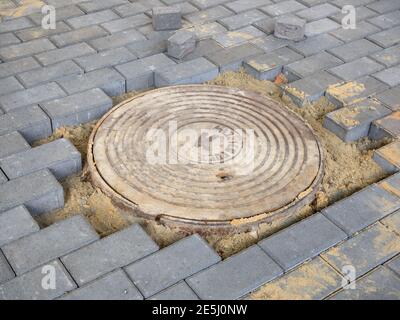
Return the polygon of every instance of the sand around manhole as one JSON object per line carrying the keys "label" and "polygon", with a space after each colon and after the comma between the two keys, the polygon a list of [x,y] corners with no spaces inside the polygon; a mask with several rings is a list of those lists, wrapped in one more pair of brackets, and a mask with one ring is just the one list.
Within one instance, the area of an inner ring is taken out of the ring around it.
{"label": "sand around manhole", "polygon": [[[227,72],[208,83],[255,91],[268,96],[286,105],[309,123],[320,140],[324,150],[325,162],[325,174],[321,188],[314,202],[297,213],[289,223],[293,223],[318,211],[334,202],[386,177],[385,172],[372,160],[373,150],[390,141],[381,141],[375,142],[365,139],[348,145],[322,127],[323,116],[335,108],[323,97],[316,105],[297,108],[287,97],[282,97],[278,86],[271,82],[257,80],[242,72]],[[62,182],[65,192],[65,207],[60,210],[43,215],[37,218],[43,227],[73,215],[82,214],[87,217],[90,222],[101,236],[105,236],[122,229],[131,224],[136,222],[140,223],[155,241],[162,247],[166,246],[186,236],[181,230],[169,228],[158,223],[137,218],[114,205],[110,199],[99,190],[94,188],[89,181],[88,173],[84,170],[81,175],[71,176]],[[287,226],[288,222],[283,224],[278,221],[276,223],[261,225],[252,231],[237,234],[205,236],[206,240],[213,246],[222,257],[227,257],[257,242],[261,239]],[[69,139],[82,154],[84,165],[86,161],[87,142],[96,122],[92,122],[84,125],[71,127],[60,128],[48,139],[39,141],[34,145],[39,145],[63,137]],[[114,99],[115,104],[138,93],[130,93]]]}

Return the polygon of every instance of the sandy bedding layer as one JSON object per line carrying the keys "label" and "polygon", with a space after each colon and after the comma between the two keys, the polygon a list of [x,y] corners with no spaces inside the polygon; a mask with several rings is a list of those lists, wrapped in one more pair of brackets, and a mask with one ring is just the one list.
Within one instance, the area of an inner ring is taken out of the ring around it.
{"label": "sandy bedding layer", "polygon": [[[287,98],[281,96],[279,88],[273,83],[268,81],[259,81],[242,72],[233,73],[229,72],[218,77],[209,83],[256,91],[269,96],[287,105],[311,125],[322,143],[325,155],[325,175],[323,179],[322,187],[313,203],[305,208],[295,216],[290,223],[314,213],[332,203],[355,192],[364,187],[385,177],[385,173],[378,167],[372,159],[373,149],[389,141],[374,142],[364,139],[356,143],[346,144],[322,127],[323,115],[335,108],[323,98],[316,105],[298,108]],[[166,246],[185,236],[182,231],[163,226],[155,222],[144,221],[132,216],[113,205],[110,199],[99,190],[92,187],[85,169],[82,174],[69,177],[62,183],[65,190],[65,207],[61,210],[47,214],[37,218],[42,227],[76,214],[82,214],[87,217],[96,230],[103,236],[110,234],[125,227],[134,222],[139,222],[160,246]],[[225,258],[255,243],[260,239],[272,233],[285,226],[281,222],[274,225],[262,225],[250,232],[224,236],[206,236],[207,241]],[[42,144],[58,138],[64,137],[70,140],[82,154],[85,162],[87,142],[95,122],[79,126],[61,128],[46,140],[38,141],[36,145]],[[136,93],[131,93],[114,99],[115,105]]]}

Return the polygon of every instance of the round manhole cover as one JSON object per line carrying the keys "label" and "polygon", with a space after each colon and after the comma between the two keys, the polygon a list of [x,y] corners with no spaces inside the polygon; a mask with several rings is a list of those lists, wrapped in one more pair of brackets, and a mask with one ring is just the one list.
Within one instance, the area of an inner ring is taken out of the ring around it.
{"label": "round manhole cover", "polygon": [[217,227],[229,228],[249,225],[283,216],[312,201],[323,172],[321,148],[311,129],[296,115],[275,101],[256,93],[226,87],[202,85],[190,85],[163,88],[143,93],[116,106],[99,121],[90,139],[88,156],[90,172],[94,183],[121,205],[130,209],[137,215],[194,228]]}

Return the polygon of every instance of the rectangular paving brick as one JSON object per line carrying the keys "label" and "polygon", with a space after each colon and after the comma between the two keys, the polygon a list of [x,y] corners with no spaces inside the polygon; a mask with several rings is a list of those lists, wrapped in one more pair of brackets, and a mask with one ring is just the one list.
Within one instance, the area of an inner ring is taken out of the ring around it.
{"label": "rectangular paving brick", "polygon": [[55,43],[59,47],[63,47],[96,38],[107,36],[109,34],[105,30],[95,24],[94,26],[85,27],[71,31],[60,34],[54,35],[50,37],[51,41]]}
{"label": "rectangular paving brick", "polygon": [[95,88],[82,92],[41,104],[41,106],[46,112],[50,118],[53,130],[55,130],[60,127],[70,125],[75,125],[88,122],[99,118],[107,112],[112,106],[112,101],[100,88]]}
{"label": "rectangular paving brick", "polygon": [[156,55],[151,56],[141,59],[117,66],[116,65],[116,69],[123,75],[126,80],[127,91],[148,89],[155,86],[154,78],[154,72],[168,67],[169,66],[174,66],[175,62],[169,58],[164,54],[161,53]]}
{"label": "rectangular paving brick", "polygon": [[108,22],[101,24],[102,27],[111,33],[114,33],[132,28],[134,28],[145,25],[151,22],[151,20],[147,15],[143,14],[139,14],[137,15],[128,17]]}
{"label": "rectangular paving brick", "polygon": [[56,63],[61,61],[68,60],[81,56],[96,53],[95,50],[85,43],[80,43],[78,44],[71,45],[63,48],[52,50],[45,52],[39,54],[35,56],[40,62],[41,64],[45,66]]}
{"label": "rectangular paving brick", "polygon": [[215,40],[211,39],[205,39],[197,42],[196,47],[193,52],[189,54],[182,59],[183,61],[187,61],[202,57],[215,52],[223,49]]}
{"label": "rectangular paving brick", "polygon": [[387,48],[396,45],[400,43],[400,26],[391,29],[382,31],[369,36],[368,39],[377,44],[385,48]]}
{"label": "rectangular paving brick", "polygon": [[377,223],[368,229],[362,232],[350,239],[322,254],[322,258],[325,260],[339,272],[343,272],[342,269],[345,266],[351,265],[355,267],[357,277],[361,276],[381,264],[387,261],[400,251],[400,242],[399,236],[389,230],[381,224]]}
{"label": "rectangular paving brick", "polygon": [[103,10],[105,11],[101,11],[88,14],[80,16],[67,19],[66,22],[70,25],[75,29],[86,27],[91,25],[95,25],[109,21],[118,19],[119,17],[117,14],[110,10]]}
{"label": "rectangular paving brick", "polygon": [[237,13],[238,13],[252,9],[253,9],[273,4],[274,3],[270,0],[235,0],[237,1],[230,2],[225,4],[226,7],[231,10]]}
{"label": "rectangular paving brick", "polygon": [[374,151],[373,160],[384,170],[389,173],[394,173],[400,171],[400,141],[396,139],[395,141],[378,149]]}
{"label": "rectangular paving brick", "polygon": [[15,33],[23,42],[28,41],[44,37],[49,37],[56,34],[66,32],[71,30],[71,29],[68,25],[61,21],[56,23],[55,29],[45,29],[40,26],[22,30]]}
{"label": "rectangular paving brick", "polygon": [[192,275],[220,261],[220,257],[213,250],[199,235],[193,235],[177,242],[153,254],[126,267],[125,269],[129,276],[145,297],[145,299]]}
{"label": "rectangular paving brick", "polygon": [[390,67],[396,65],[400,63],[400,45],[398,45],[380,51],[370,55],[371,58],[388,67]]}
{"label": "rectangular paving brick", "polygon": [[353,42],[347,43],[341,46],[328,50],[329,53],[333,55],[346,62],[349,62],[356,59],[367,56],[376,52],[382,50],[382,48],[371,42],[365,39],[360,39],[362,40],[357,40]]}
{"label": "rectangular paving brick", "polygon": [[40,68],[22,73],[17,76],[20,81],[28,88],[59,79],[67,76],[81,74],[84,72],[76,63],[70,60],[62,62],[45,67]]}
{"label": "rectangular paving brick", "polygon": [[147,40],[136,41],[126,46],[133,54],[139,58],[142,58],[166,52],[167,48],[167,40],[153,39],[146,40]]}
{"label": "rectangular paving brick", "polygon": [[98,278],[117,268],[122,267],[147,256],[158,250],[158,246],[146,233],[138,224],[134,225],[91,244],[63,257],[62,262],[69,271],[72,276],[79,285],[85,284]]}
{"label": "rectangular paving brick", "polygon": [[180,6],[164,6],[160,7],[154,7],[151,12],[152,18],[152,25],[155,31],[165,30],[176,30],[182,28],[182,12]]}
{"label": "rectangular paving brick", "polygon": [[400,86],[398,86],[382,92],[377,95],[376,94],[376,98],[382,102],[392,110],[395,111],[400,109]]}
{"label": "rectangular paving brick", "polygon": [[[13,271],[6,259],[1,250],[0,251],[0,285],[14,278],[15,276],[14,272]],[[1,299],[1,294],[0,297]],[[1,285],[0,287],[1,289]]]}
{"label": "rectangular paving brick", "polygon": [[330,34],[341,40],[345,42],[351,42],[360,39],[364,38],[372,34],[379,33],[377,32],[382,31],[377,27],[367,22],[363,21],[359,23],[358,24],[356,29],[348,29],[338,28],[337,30],[330,32]]}
{"label": "rectangular paving brick", "polygon": [[380,119],[373,122],[370,129],[369,136],[371,139],[380,140],[380,139],[393,137],[394,138],[400,138],[400,111],[396,111],[390,114],[385,117]]}
{"label": "rectangular paving brick", "polygon": [[265,14],[258,10],[251,10],[236,15],[234,16],[227,17],[219,20],[219,22],[229,30],[235,30],[252,24],[253,23],[263,19],[267,17]]}
{"label": "rectangular paving brick", "polygon": [[366,76],[379,71],[385,68],[380,64],[366,57],[364,57],[329,69],[329,72],[338,77],[346,81],[355,80],[362,77]]}
{"label": "rectangular paving brick", "polygon": [[398,11],[389,12],[385,14],[381,15],[368,19],[368,23],[369,22],[377,26],[382,29],[389,29],[398,26],[400,23],[400,10],[396,10]]}
{"label": "rectangular paving brick", "polygon": [[142,40],[146,40],[146,37],[139,32],[133,29],[128,29],[130,30],[125,30],[121,32],[115,33],[111,35],[103,37],[89,41],[90,45],[94,47],[96,50],[100,51],[124,46]]}
{"label": "rectangular paving brick", "polygon": [[0,214],[0,247],[19,239],[23,237],[31,234],[40,230],[39,226],[28,211],[24,206],[19,206],[7,211]]}
{"label": "rectangular paving brick", "polygon": [[268,52],[276,50],[283,47],[287,46],[291,41],[285,39],[281,39],[277,38],[273,35],[270,35],[266,37],[257,38],[253,40],[250,41],[250,44],[252,44],[259,48],[265,52]]}
{"label": "rectangular paving brick", "polygon": [[233,12],[226,8],[222,6],[215,6],[217,7],[212,7],[208,9],[197,12],[191,13],[184,16],[185,19],[194,24],[203,24],[216,21],[216,20],[224,18],[233,15]]}
{"label": "rectangular paving brick", "polygon": [[[13,279],[0,286],[0,300],[52,300],[76,288],[76,284],[72,280],[62,265],[58,260],[53,260],[55,261],[48,262],[45,266],[39,267],[31,271]],[[43,289],[42,282],[44,275],[48,274],[49,270],[53,270],[56,276],[56,285],[55,289]]]}
{"label": "rectangular paving brick", "polygon": [[228,300],[239,299],[267,282],[272,280],[283,273],[282,269],[258,246],[254,245],[227,259],[205,270],[194,275],[186,280],[189,285],[201,299],[214,300]]}
{"label": "rectangular paving brick", "polygon": [[[347,238],[345,232],[339,228],[321,214],[317,213],[310,217],[259,242],[259,246],[271,256],[286,271],[291,269],[305,261],[314,257]],[[310,237],[311,233],[314,236]]]}
{"label": "rectangular paving brick", "polygon": [[42,170],[7,182],[1,185],[0,186],[0,212],[3,212],[20,205],[25,205],[32,215],[36,215],[58,209],[64,206],[64,195],[62,187],[51,173],[47,170]]}
{"label": "rectangular paving brick", "polygon": [[0,33],[15,31],[33,26],[33,24],[28,18],[24,17],[20,17],[20,18],[13,19],[4,21],[0,23]]}
{"label": "rectangular paving brick", "polygon": [[206,58],[218,67],[221,73],[228,71],[238,71],[242,64],[246,59],[260,55],[264,53],[263,50],[254,45],[246,43],[242,45],[231,48],[226,48],[206,55]]}
{"label": "rectangular paving brick", "polygon": [[400,85],[400,66],[396,66],[389,68],[372,75],[376,78],[391,87],[396,87],[394,86]]}
{"label": "rectangular paving brick", "polygon": [[120,6],[114,7],[113,10],[118,13],[121,17],[126,17],[139,14],[144,13],[149,10],[148,9],[145,5],[139,2],[135,2],[131,3],[127,3]]}
{"label": "rectangular paving brick", "polygon": [[287,14],[307,8],[307,7],[302,4],[301,3],[294,0],[289,0],[287,1],[280,1],[279,3],[268,5],[264,7],[261,8],[262,11],[266,13],[270,16],[276,17],[282,15]]}
{"label": "rectangular paving brick", "polygon": [[38,39],[26,42],[19,44],[12,45],[4,48],[0,48],[0,58],[6,61],[10,60],[14,60],[20,58],[36,54],[56,48],[48,39],[42,38],[44,39]]}
{"label": "rectangular paving brick", "polygon": [[181,63],[182,64],[172,65],[155,71],[154,77],[155,85],[156,87],[160,87],[177,84],[191,84],[202,83],[214,79],[218,74],[218,67],[206,59],[202,57],[197,59]]}
{"label": "rectangular paving brick", "polygon": [[5,34],[0,34],[0,42],[2,46],[3,47],[14,44],[17,44],[21,42],[13,33],[3,33]]}
{"label": "rectangular paving brick", "polygon": [[202,10],[218,5],[223,4],[229,1],[230,0],[192,0],[192,3],[197,7]]}
{"label": "rectangular paving brick", "polygon": [[5,95],[0,97],[0,105],[2,109],[6,112],[8,112],[31,105],[37,104],[37,103],[54,99],[61,97],[66,96],[66,93],[62,90],[60,86],[54,82],[46,84],[37,86],[24,90],[19,91]]}
{"label": "rectangular paving brick", "polygon": [[[73,5],[67,5],[69,6],[61,7],[57,8],[56,19],[59,21],[67,19],[73,17],[77,16],[84,15],[84,12],[77,7],[79,6]],[[40,11],[39,13],[35,13],[30,15],[29,18],[30,19],[35,22],[36,25],[41,25],[42,19],[43,19],[43,15]]]}
{"label": "rectangular paving brick", "polygon": [[79,5],[79,7],[83,10],[88,13],[97,11],[114,7],[115,6],[126,3],[128,1],[126,0],[98,0],[96,1],[84,2]]}
{"label": "rectangular paving brick", "polygon": [[221,33],[226,32],[226,28],[225,28],[220,24],[217,22],[210,22],[212,23],[207,23],[203,25],[196,25],[190,28],[187,29],[192,32],[193,32],[198,40],[210,39],[211,38],[215,35]]}
{"label": "rectangular paving brick", "polygon": [[70,94],[81,92],[91,89],[96,88],[102,89],[105,93],[111,96],[115,96],[120,95],[125,92],[125,80],[118,72],[111,68],[102,68],[104,69],[99,69],[83,74],[61,79],[57,81],[60,85],[65,90]]}
{"label": "rectangular paving brick", "polygon": [[[370,9],[364,6],[359,6],[355,8],[355,12],[356,14],[355,19],[356,23],[360,23],[365,20],[369,18],[377,16],[378,14],[377,12]],[[329,16],[329,18],[340,24],[341,24],[343,19],[348,15],[347,11],[343,13],[340,10],[339,12],[333,15]],[[338,7],[341,8],[343,7]]]}
{"label": "rectangular paving brick", "polygon": [[8,181],[8,179],[3,172],[3,170],[2,172],[0,168],[0,184],[2,184]]}
{"label": "rectangular paving brick", "polygon": [[381,1],[376,1],[372,3],[367,5],[367,7],[372,9],[380,13],[383,13],[395,10],[400,9],[400,4],[398,1],[394,0],[379,0]]}
{"label": "rectangular paving brick", "polygon": [[24,88],[21,84],[14,76],[11,76],[6,78],[0,79],[0,96],[3,95],[11,93],[16,91],[23,90]]}
{"label": "rectangular paving brick", "polygon": [[372,185],[340,201],[335,203],[322,211],[323,214],[341,228],[349,235],[351,235],[363,229],[400,208],[400,198],[375,185]]}
{"label": "rectangular paving brick", "polygon": [[6,77],[12,75],[14,75],[18,73],[30,70],[40,67],[40,64],[35,60],[31,57],[26,57],[28,58],[23,58],[18,60],[2,63],[0,65],[0,78]]}
{"label": "rectangular paving brick", "polygon": [[273,33],[275,28],[275,19],[273,18],[268,17],[257,21],[253,23],[253,27],[254,26],[265,33],[265,34],[269,35]]}
{"label": "rectangular paving brick", "polygon": [[312,21],[317,20],[328,17],[337,13],[341,11],[337,7],[327,3],[323,3],[296,12],[296,15],[303,19],[307,21]]}
{"label": "rectangular paving brick", "polygon": [[149,300],[173,300],[177,301],[188,300],[199,300],[199,299],[193,291],[186,283],[185,281],[182,281],[172,286],[149,298]]}
{"label": "rectangular paving brick", "polygon": [[25,151],[8,156],[0,159],[0,166],[9,179],[14,179],[47,168],[59,180],[66,178],[68,176],[79,172],[82,168],[81,154],[80,153],[69,140],[62,138]]}
{"label": "rectangular paving brick", "polygon": [[68,293],[60,298],[60,300],[143,300],[143,297],[127,276],[121,269],[118,269],[87,285]]}
{"label": "rectangular paving brick", "polygon": [[225,33],[221,33],[214,36],[213,39],[218,42],[221,46],[226,47],[224,48],[237,46],[243,44],[253,39],[263,37],[264,33],[258,29],[252,26],[248,26],[241,29],[234,31],[229,31]]}
{"label": "rectangular paving brick", "polygon": [[375,0],[331,0],[332,4],[333,4],[339,7],[343,7],[345,5],[352,5],[356,7],[363,5],[366,5],[372,2],[377,1]]}
{"label": "rectangular paving brick", "polygon": [[340,24],[339,24],[328,18],[325,18],[318,20],[307,23],[305,27],[305,33],[306,37],[312,37],[338,29],[340,28]]}
{"label": "rectangular paving brick", "polygon": [[289,47],[300,53],[305,56],[313,55],[325,50],[340,46],[343,42],[328,34],[322,34],[315,37],[309,38],[299,42],[289,44]]}
{"label": "rectangular paving brick", "polygon": [[393,271],[399,276],[400,276],[400,256],[397,256],[384,265]]}
{"label": "rectangular paving brick", "polygon": [[3,252],[7,258],[17,275],[22,274],[46,263],[56,258],[67,254],[98,240],[99,236],[91,226],[89,222],[83,217],[78,215],[53,224],[41,230],[2,247]]}

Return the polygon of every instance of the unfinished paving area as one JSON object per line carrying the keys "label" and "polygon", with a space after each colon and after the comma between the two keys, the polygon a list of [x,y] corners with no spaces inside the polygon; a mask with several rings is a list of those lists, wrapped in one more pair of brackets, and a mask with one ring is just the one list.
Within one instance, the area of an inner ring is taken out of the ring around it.
{"label": "unfinished paving area", "polygon": [[[45,2],[57,8],[57,26],[53,31],[41,28],[43,2],[37,1],[28,8],[21,6],[23,1],[6,0],[1,2],[0,47],[0,299],[236,299],[247,297],[258,299],[348,299],[363,298],[400,299],[400,172],[400,58],[400,2],[396,0],[285,0],[221,0],[155,0],[150,1],[106,0],[85,1],[49,0]],[[133,224],[102,238],[84,216],[76,215],[44,227],[39,227],[40,216],[65,207],[65,191],[60,181],[82,171],[82,152],[67,139],[59,139],[36,145],[38,140],[45,139],[62,127],[82,124],[98,119],[113,106],[112,98],[129,92],[173,85],[204,83],[227,71],[237,71],[242,68],[256,79],[275,81],[281,92],[299,108],[307,109],[322,98],[334,106],[323,118],[323,127],[347,144],[367,138],[392,141],[374,151],[374,160],[386,174],[386,178],[328,206],[309,217],[287,227],[224,259],[199,235],[191,235],[161,248],[140,225]],[[197,40],[196,49],[179,60],[167,55],[167,40],[176,31],[155,31],[152,22],[152,8],[178,4],[182,13],[182,28],[194,34]],[[305,20],[305,39],[297,42],[275,38],[273,34],[274,19],[289,14]],[[349,4],[356,7],[357,29],[343,29],[341,7]],[[58,285],[54,291],[41,288],[43,266],[55,268]],[[343,276],[347,275],[348,266],[354,266],[356,289],[343,290]]]}

